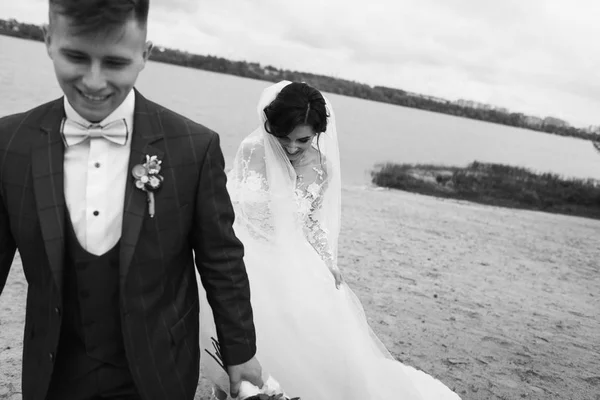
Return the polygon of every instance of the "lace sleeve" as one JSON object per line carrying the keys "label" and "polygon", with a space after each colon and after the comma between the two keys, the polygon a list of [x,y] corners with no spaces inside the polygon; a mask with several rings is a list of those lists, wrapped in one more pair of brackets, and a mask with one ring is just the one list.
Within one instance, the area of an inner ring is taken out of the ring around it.
{"label": "lace sleeve", "polygon": [[271,240],[274,232],[268,194],[269,190],[264,161],[264,148],[261,142],[256,140],[245,140],[240,147],[239,164],[230,176],[229,188],[236,215],[237,226],[242,225],[253,237],[265,240]]}
{"label": "lace sleeve", "polygon": [[330,270],[337,270],[338,268],[334,260],[333,252],[328,239],[327,231],[324,229],[319,217],[321,211],[324,193],[326,193],[328,181],[326,173],[322,170],[318,168],[317,173],[317,180],[309,185],[306,190],[308,195],[312,200],[311,207],[306,219],[306,236],[308,241],[317,252]]}

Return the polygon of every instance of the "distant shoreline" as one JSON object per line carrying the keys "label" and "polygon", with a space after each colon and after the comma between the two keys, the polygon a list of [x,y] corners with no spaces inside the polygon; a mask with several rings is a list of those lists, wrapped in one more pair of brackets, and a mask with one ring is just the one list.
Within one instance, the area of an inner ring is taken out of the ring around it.
{"label": "distant shoreline", "polygon": [[475,161],[466,167],[452,167],[440,165],[420,164],[400,164],[388,163],[378,165],[372,173],[372,183],[377,186],[437,197],[464,200],[477,203],[508,208],[524,209],[596,219],[600,219],[600,181],[592,179],[567,179],[551,173],[538,174],[523,168],[499,164],[483,163]]}
{"label": "distant shoreline", "polygon": [[[475,108],[456,104],[447,100],[380,86],[371,86],[353,81],[321,75],[287,70],[281,70],[268,65],[264,67],[257,63],[241,61],[232,61],[224,58],[194,54],[179,50],[156,46],[149,59],[158,62],[271,82],[277,82],[281,80],[304,81],[326,92],[411,108],[429,111],[508,126],[517,127],[562,136],[574,137],[586,140],[597,140],[600,136],[575,127],[554,125],[521,113],[510,113],[493,109]],[[37,25],[21,23],[17,21],[0,19],[0,35],[43,42],[42,28]]]}

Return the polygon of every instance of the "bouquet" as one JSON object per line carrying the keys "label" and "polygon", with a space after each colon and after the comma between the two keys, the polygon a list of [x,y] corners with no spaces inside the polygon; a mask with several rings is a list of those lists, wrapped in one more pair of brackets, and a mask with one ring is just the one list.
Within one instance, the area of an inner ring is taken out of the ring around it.
{"label": "bouquet", "polygon": [[[239,393],[237,399],[240,400],[302,400],[298,397],[290,398],[283,391],[280,385],[270,374],[265,381],[263,387],[259,388],[255,386],[250,382],[244,381],[241,383]],[[211,338],[213,345],[214,353],[212,353],[206,349],[204,350],[226,371],[227,371],[222,359],[220,350],[220,346],[218,342],[215,338]]]}
{"label": "bouquet", "polygon": [[300,397],[291,398],[286,396],[282,390],[278,382],[273,378],[270,375],[265,382],[262,388],[259,388],[250,383],[245,381],[241,383],[238,399],[241,400],[300,400]]}

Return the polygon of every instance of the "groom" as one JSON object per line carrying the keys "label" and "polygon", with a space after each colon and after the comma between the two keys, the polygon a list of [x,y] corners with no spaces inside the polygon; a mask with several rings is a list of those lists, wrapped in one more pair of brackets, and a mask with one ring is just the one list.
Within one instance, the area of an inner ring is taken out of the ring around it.
{"label": "groom", "polygon": [[[145,35],[150,0],[49,0],[49,24],[45,34],[46,46],[64,97],[31,110],[0,119],[0,293],[4,287],[16,249],[20,252],[28,285],[23,357],[22,386],[23,400],[116,399],[193,399],[199,376],[199,302],[194,267],[195,261],[214,314],[223,360],[231,379],[231,391],[235,397],[242,379],[262,386],[260,366],[254,357],[256,349],[249,285],[243,260],[243,248],[232,229],[234,214],[225,186],[224,161],[217,134],[150,101],[132,88],[152,49]],[[161,168],[143,168],[150,156]]]}

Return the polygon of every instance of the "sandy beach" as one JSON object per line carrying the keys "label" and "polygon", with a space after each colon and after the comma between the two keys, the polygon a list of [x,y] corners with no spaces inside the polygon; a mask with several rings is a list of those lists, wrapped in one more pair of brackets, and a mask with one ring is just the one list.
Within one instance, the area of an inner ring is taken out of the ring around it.
{"label": "sandy beach", "polygon": [[[340,246],[340,264],[348,282],[362,301],[372,326],[383,342],[400,361],[423,370],[441,380],[466,400],[505,399],[553,399],[600,400],[600,221],[535,212],[506,209],[451,200],[444,200],[398,191],[353,188],[343,190],[343,229]],[[0,399],[20,400],[20,376],[23,328],[27,285],[17,258],[0,299]],[[201,379],[196,399],[210,399],[207,383]]]}

